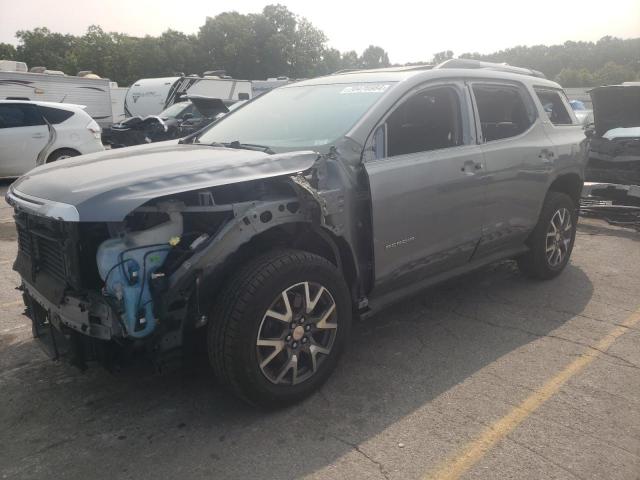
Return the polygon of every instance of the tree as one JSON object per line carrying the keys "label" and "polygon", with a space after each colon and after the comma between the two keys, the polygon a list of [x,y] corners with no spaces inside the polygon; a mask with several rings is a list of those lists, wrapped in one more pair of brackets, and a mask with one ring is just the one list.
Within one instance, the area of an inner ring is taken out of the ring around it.
{"label": "tree", "polygon": [[351,50],[343,53],[341,60],[341,69],[349,69],[360,68],[360,60],[358,55],[356,51]]}
{"label": "tree", "polygon": [[593,74],[586,69],[581,69],[565,68],[555,77],[555,81],[564,87],[592,87],[597,85],[598,83]]}
{"label": "tree", "polygon": [[636,78],[636,74],[631,67],[624,65],[620,65],[614,62],[607,62],[602,68],[595,72],[594,76],[596,79],[598,84],[603,85],[613,85],[620,84],[626,81],[631,81]]}
{"label": "tree", "polygon": [[256,70],[254,67],[257,62],[257,46],[255,41],[252,17],[235,12],[225,12],[213,17],[207,17],[205,24],[201,27],[198,36],[200,46],[203,50],[205,63],[202,70],[217,69],[224,69],[231,75],[237,78],[253,78]]}
{"label": "tree", "polygon": [[6,43],[0,43],[0,60],[17,60],[16,55],[16,50],[14,46],[10,44]]}
{"label": "tree", "polygon": [[434,66],[435,65],[439,64],[454,57],[454,53],[450,50],[446,50],[446,51],[437,52],[433,57],[431,62]]}
{"label": "tree", "polygon": [[[282,5],[267,5],[261,12],[249,14],[226,12],[207,18],[195,36],[168,29],[159,36],[136,37],[116,32],[105,32],[98,26],[90,26],[84,35],[76,36],[52,32],[43,27],[17,32],[18,46],[0,43],[0,59],[13,59],[26,62],[30,66],[43,66],[75,75],[79,70],[89,70],[127,86],[139,78],[174,75],[179,72],[200,74],[207,70],[224,69],[233,77],[252,80],[284,75],[295,78],[304,78],[327,74],[343,69],[378,68],[390,65],[388,54],[383,48],[371,44],[360,56],[354,51],[341,52],[328,46],[325,34],[306,19],[298,16]],[[640,38],[623,39],[607,36],[595,42],[568,41],[558,45],[516,46],[488,54],[464,53],[458,58],[469,58],[537,69],[567,87],[617,83],[640,78]],[[435,54],[429,63],[436,64],[455,56],[450,49]],[[407,65],[417,65],[425,62],[413,62]]]}
{"label": "tree", "polygon": [[360,63],[361,67],[366,69],[386,67],[390,66],[388,55],[384,49],[378,46],[370,45],[364,51],[360,59]]}
{"label": "tree", "polygon": [[44,66],[50,69],[62,70],[66,72],[75,70],[76,66],[73,53],[77,38],[71,35],[65,35],[58,33],[53,33],[43,26],[30,31],[19,31],[15,34],[20,43],[16,50],[16,57],[25,62],[31,67],[36,66]]}
{"label": "tree", "polygon": [[326,37],[324,33],[313,26],[309,21],[304,18],[298,18],[295,34],[293,53],[294,53],[290,77],[299,78],[316,75],[317,67],[320,64],[326,41]]}

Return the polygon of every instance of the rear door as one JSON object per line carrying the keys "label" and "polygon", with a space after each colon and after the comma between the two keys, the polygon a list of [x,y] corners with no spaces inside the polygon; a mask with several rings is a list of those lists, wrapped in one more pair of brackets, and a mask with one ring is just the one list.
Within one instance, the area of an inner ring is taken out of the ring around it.
{"label": "rear door", "polygon": [[537,223],[540,208],[546,192],[555,152],[546,132],[533,99],[524,85],[514,82],[484,80],[468,84],[474,99],[479,137],[486,167],[486,207],[482,241],[476,254],[479,258],[520,246]]}
{"label": "rear door", "polygon": [[482,153],[473,136],[469,96],[463,83],[450,82],[417,89],[410,93],[382,120],[373,137],[376,159],[364,162],[369,180],[372,202],[373,241],[375,262],[375,294],[382,294],[466,263],[470,258],[481,236],[484,189],[481,178],[483,168]]}
{"label": "rear door", "polygon": [[0,176],[8,177],[19,176],[36,166],[36,160],[40,152],[47,144],[49,140],[49,132],[47,126],[35,105],[26,103],[0,103]]}

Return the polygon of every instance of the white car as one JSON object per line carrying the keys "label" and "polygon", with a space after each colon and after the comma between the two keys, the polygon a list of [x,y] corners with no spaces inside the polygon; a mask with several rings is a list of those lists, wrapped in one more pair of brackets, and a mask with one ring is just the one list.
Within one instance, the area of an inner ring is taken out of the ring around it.
{"label": "white car", "polygon": [[0,177],[17,177],[39,165],[61,159],[104,150],[101,140],[101,131],[99,125],[83,110],[84,106],[58,103],[12,100],[0,100]]}

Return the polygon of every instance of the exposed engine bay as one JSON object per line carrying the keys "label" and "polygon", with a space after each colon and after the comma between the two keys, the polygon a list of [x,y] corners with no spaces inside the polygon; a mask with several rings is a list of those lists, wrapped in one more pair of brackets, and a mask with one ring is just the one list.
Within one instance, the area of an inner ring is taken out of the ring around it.
{"label": "exposed engine bay", "polygon": [[586,181],[630,185],[640,185],[640,85],[629,85],[599,86],[590,92],[594,108],[594,124],[592,129],[588,130],[589,140],[589,157],[586,173]]}
{"label": "exposed engine bay", "polygon": [[[305,176],[301,174],[250,181],[170,195],[146,203],[135,209],[120,222],[66,222],[18,211],[16,217],[19,239],[19,251],[14,267],[22,276],[25,301],[35,322],[34,334],[43,337],[50,334],[50,353],[53,358],[66,356],[82,368],[89,360],[100,360],[109,368],[117,368],[137,351],[150,353],[158,366],[167,367],[190,333],[207,324],[210,304],[210,292],[216,288],[249,251],[279,244],[288,245],[317,243],[316,249],[327,251],[340,263],[340,253],[331,250],[335,248],[333,240],[317,242],[323,236],[353,234],[343,230],[342,207],[348,200],[340,187],[340,176],[349,174],[332,162],[332,179],[328,182],[326,159],[318,159],[321,166]],[[69,339],[60,338],[59,331],[68,332]],[[324,171],[325,178],[319,179],[319,170]],[[323,190],[319,194],[317,189],[321,182]]]}

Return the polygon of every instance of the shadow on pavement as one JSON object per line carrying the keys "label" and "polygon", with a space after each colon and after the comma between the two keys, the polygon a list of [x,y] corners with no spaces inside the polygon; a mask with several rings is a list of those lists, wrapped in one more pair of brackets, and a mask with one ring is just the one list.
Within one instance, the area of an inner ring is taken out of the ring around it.
{"label": "shadow on pavement", "polygon": [[578,232],[583,234],[592,235],[598,235],[611,236],[619,238],[632,239],[630,240],[640,241],[640,232],[636,231],[631,228],[627,228],[609,225],[603,221],[596,223],[586,223],[583,220],[578,226]]}
{"label": "shadow on pavement", "polygon": [[[304,475],[330,465],[357,445],[378,434],[502,356],[555,329],[583,309],[593,294],[593,285],[581,269],[570,265],[557,280],[539,283],[522,278],[512,262],[504,262],[426,292],[354,325],[352,341],[338,368],[320,392],[301,404],[278,412],[260,412],[242,404],[216,386],[206,368],[188,375],[172,374],[159,376],[136,372],[113,376],[98,367],[81,374],[71,367],[45,361],[33,341],[0,343],[0,416],[1,432],[0,473],[27,478],[41,477],[43,468],[61,478],[114,478],[202,477],[278,479]],[[560,289],[567,295],[553,295]]]}

